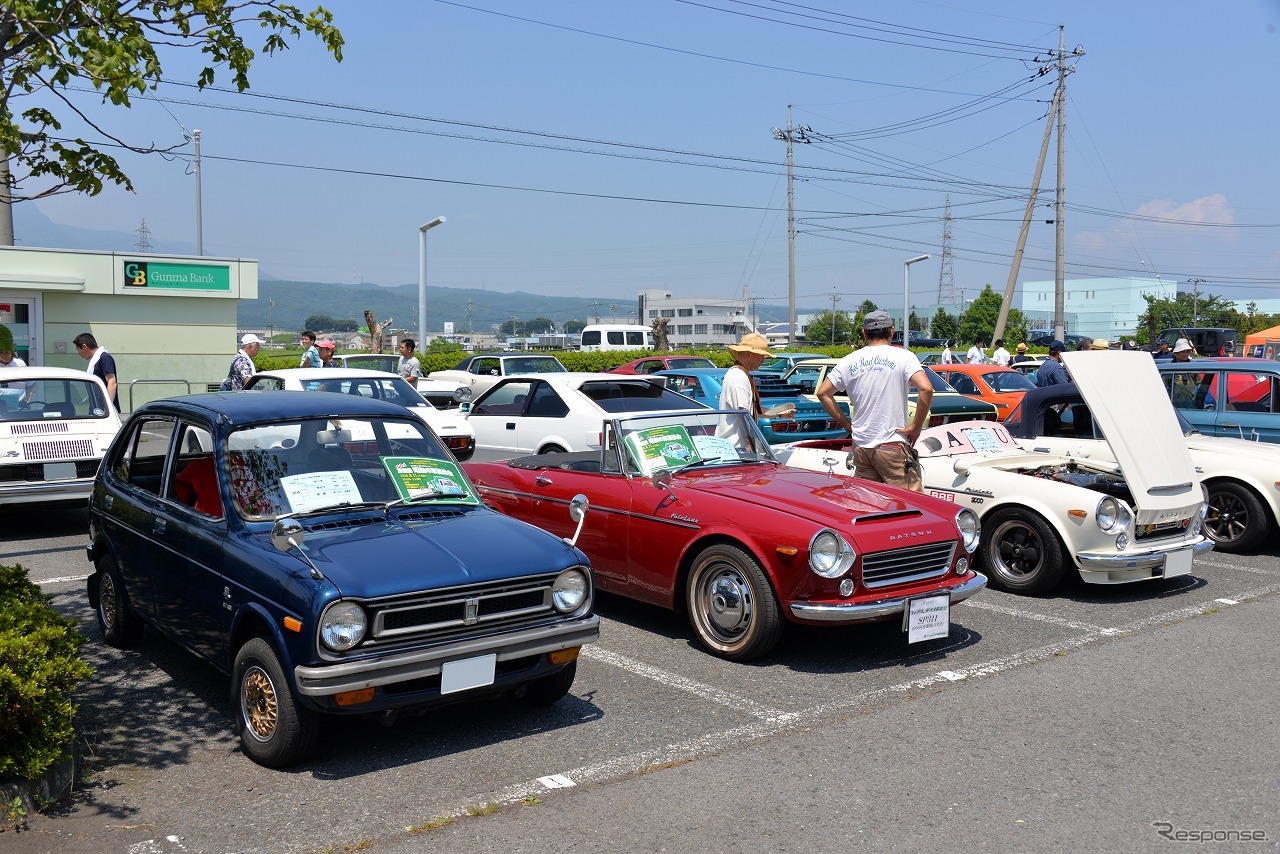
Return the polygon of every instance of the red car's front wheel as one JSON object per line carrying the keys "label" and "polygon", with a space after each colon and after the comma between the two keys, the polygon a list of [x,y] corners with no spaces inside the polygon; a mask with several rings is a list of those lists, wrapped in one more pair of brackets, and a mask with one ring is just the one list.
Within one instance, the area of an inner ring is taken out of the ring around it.
{"label": "red car's front wheel", "polygon": [[697,555],[688,577],[687,600],[690,621],[701,642],[716,655],[730,660],[745,661],[763,656],[773,649],[780,639],[783,625],[777,600],[764,573],[755,558],[739,547],[730,545],[713,545]]}

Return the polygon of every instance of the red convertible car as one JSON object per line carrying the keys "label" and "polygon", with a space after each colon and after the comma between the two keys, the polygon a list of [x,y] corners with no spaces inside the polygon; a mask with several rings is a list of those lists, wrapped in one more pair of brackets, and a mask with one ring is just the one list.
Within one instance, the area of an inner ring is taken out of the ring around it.
{"label": "red convertible car", "polygon": [[969,567],[979,538],[976,514],[939,500],[846,476],[788,468],[779,464],[747,412],[691,411],[616,418],[605,423],[601,450],[528,456],[500,462],[463,464],[488,506],[562,536],[574,535],[566,510],[575,496],[586,495],[591,507],[577,545],[591,558],[598,588],[686,613],[700,642],[715,655],[740,662],[764,656],[778,643],[786,622],[826,625],[900,619],[912,642],[948,635],[950,606],[982,590],[988,579]]}

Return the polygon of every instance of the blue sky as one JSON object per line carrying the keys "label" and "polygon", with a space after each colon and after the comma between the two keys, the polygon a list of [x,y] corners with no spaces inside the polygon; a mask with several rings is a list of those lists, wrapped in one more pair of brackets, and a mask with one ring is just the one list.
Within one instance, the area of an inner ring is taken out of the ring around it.
{"label": "blue sky", "polygon": [[[180,143],[180,125],[204,132],[203,235],[205,255],[259,258],[263,274],[327,282],[412,283],[418,278],[418,225],[442,214],[448,221],[429,235],[430,284],[559,295],[614,295],[629,307],[638,288],[665,288],[677,294],[787,300],[785,145],[772,134],[792,116],[813,142],[796,145],[796,301],[852,309],[865,298],[892,309],[901,306],[903,260],[926,252],[934,258],[911,267],[913,304],[932,302],[939,288],[942,207],[951,196],[955,287],[966,296],[1005,285],[1055,76],[1036,77],[1035,57],[1056,48],[1063,23],[1067,49],[1082,48],[1067,83],[1067,276],[1156,275],[1169,286],[1198,276],[1203,291],[1246,300],[1280,295],[1280,203],[1275,200],[1280,1],[1019,3],[990,0],[833,2],[829,0],[651,0],[647,2],[460,0],[330,0],[347,45],[340,65],[307,39],[254,68],[252,96],[168,85],[127,111],[100,106],[89,93],[74,96],[93,116],[135,142]],[[195,183],[186,160],[128,156],[122,160],[138,191],[41,200],[39,209],[58,224],[131,232],[145,218],[154,240],[195,242]],[[1055,165],[1052,146],[1020,281],[1053,278]],[[166,55],[166,79],[193,81],[195,56]]]}

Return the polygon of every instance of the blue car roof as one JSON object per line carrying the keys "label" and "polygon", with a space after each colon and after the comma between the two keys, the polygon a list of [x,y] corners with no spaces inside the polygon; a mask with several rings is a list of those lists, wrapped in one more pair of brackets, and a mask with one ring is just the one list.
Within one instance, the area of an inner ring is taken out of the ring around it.
{"label": "blue car roof", "polygon": [[199,412],[233,427],[257,422],[313,417],[399,417],[414,419],[414,415],[402,406],[357,395],[306,391],[249,390],[232,392],[217,392],[160,399],[139,406],[132,414],[181,410]]}

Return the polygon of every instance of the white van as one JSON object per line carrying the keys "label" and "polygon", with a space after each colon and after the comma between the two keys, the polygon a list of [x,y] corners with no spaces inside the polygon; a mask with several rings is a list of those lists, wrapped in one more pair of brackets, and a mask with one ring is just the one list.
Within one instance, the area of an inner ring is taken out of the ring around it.
{"label": "white van", "polygon": [[619,324],[595,324],[586,326],[581,333],[580,349],[585,352],[624,350],[650,350],[655,349],[651,328],[641,325]]}

